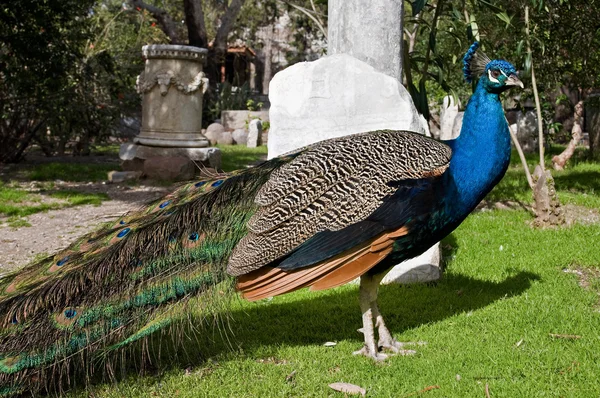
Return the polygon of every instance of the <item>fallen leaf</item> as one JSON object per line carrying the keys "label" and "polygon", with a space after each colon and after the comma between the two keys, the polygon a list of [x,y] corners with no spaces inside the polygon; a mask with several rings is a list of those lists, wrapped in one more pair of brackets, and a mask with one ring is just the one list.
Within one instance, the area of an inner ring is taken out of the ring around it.
{"label": "fallen leaf", "polygon": [[550,337],[564,339],[579,339],[583,336],[568,334],[559,334],[549,333]]}
{"label": "fallen leaf", "polygon": [[296,370],[295,370],[290,373],[290,374],[286,376],[286,382],[292,382],[296,374]]}
{"label": "fallen leaf", "polygon": [[489,387],[489,386],[486,382],[485,389],[486,398],[491,398],[490,396]]}
{"label": "fallen leaf", "polygon": [[348,383],[338,382],[336,383],[329,384],[329,387],[336,391],[349,394],[351,395],[360,394],[365,397],[366,391],[364,388]]}
{"label": "fallen leaf", "polygon": [[516,344],[515,343],[516,347],[520,347],[524,341],[524,339],[519,340]]}
{"label": "fallen leaf", "polygon": [[[432,385],[434,386],[429,386],[421,390],[404,395],[400,398],[407,398],[413,396],[422,394],[422,393],[437,389],[440,389],[440,386],[436,385]],[[461,376],[457,375],[458,378],[461,378],[459,377]]]}
{"label": "fallen leaf", "polygon": [[456,376],[456,380],[459,381],[461,380],[461,377],[458,373]]}
{"label": "fallen leaf", "polygon": [[337,343],[335,342],[325,342],[323,345],[327,347],[332,347],[337,345]]}

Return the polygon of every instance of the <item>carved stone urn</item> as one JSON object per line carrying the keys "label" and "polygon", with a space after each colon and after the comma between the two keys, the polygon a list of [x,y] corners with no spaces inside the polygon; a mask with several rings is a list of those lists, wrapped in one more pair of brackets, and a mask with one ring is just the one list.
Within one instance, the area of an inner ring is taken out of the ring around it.
{"label": "carved stone urn", "polygon": [[203,71],[203,64],[208,50],[195,47],[179,45],[147,45],[142,48],[142,53],[145,60],[145,69],[138,77],[136,85],[137,91],[143,96],[142,103],[142,124],[140,134],[134,138],[134,142],[145,146],[183,148],[199,148],[209,146],[209,141],[201,134],[202,118],[202,103],[203,95],[208,86],[208,81]]}

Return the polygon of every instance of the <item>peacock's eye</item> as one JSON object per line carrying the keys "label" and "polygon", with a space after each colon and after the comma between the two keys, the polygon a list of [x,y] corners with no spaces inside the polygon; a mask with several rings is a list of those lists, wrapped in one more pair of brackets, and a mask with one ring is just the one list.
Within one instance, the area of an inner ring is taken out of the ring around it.
{"label": "peacock's eye", "polygon": [[497,79],[501,74],[502,73],[498,70],[491,70],[491,73],[492,77],[496,78]]}

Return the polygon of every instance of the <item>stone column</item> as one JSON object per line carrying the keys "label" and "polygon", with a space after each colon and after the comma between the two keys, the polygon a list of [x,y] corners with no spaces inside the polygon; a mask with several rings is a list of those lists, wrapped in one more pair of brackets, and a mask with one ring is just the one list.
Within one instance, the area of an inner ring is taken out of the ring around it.
{"label": "stone column", "polygon": [[363,0],[328,0],[328,55],[340,53],[349,54],[369,64],[379,71],[395,78],[402,84],[402,54],[403,32],[403,0],[371,0],[367,2]]}
{"label": "stone column", "polygon": [[208,80],[203,72],[203,64],[208,50],[195,47],[178,45],[147,45],[142,48],[142,53],[145,60],[145,68],[138,78],[136,88],[142,96],[142,121],[139,135],[134,138],[134,143],[121,144],[119,156],[123,160],[122,167],[124,171],[138,171],[153,179],[179,180],[192,179],[198,170],[198,163],[217,169],[221,166],[220,149],[208,147],[209,141],[202,133],[202,105],[203,95],[208,87]]}
{"label": "stone column", "polygon": [[142,74],[138,77],[137,86],[138,92],[143,95],[142,106],[142,125],[140,133],[134,140],[135,143],[150,146],[162,147],[195,148],[209,146],[209,141],[201,134],[202,118],[202,97],[208,86],[208,81],[203,72],[203,64],[208,50],[195,47],[178,45],[148,45],[141,48],[145,62],[145,68]]}

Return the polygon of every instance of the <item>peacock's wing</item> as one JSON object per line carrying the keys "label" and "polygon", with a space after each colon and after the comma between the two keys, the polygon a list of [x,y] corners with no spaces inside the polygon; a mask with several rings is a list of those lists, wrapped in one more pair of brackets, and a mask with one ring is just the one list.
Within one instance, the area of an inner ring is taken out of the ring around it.
{"label": "peacock's wing", "polygon": [[79,240],[65,250],[0,278],[0,395],[17,391],[22,388],[29,389],[51,378],[53,371],[68,369],[66,359],[99,358],[96,354],[112,351],[144,337],[167,325],[178,315],[185,315],[184,300],[193,295],[203,295],[207,307],[213,302],[208,295],[226,289],[223,284],[212,290],[220,282],[232,281],[225,274],[226,263],[232,249],[247,232],[246,224],[257,207],[253,200],[258,190],[268,179],[271,172],[281,166],[286,160],[275,159],[259,166],[237,174],[182,185],[177,191],[136,213],[126,215],[119,220]]}
{"label": "peacock's wing", "polygon": [[[448,166],[451,155],[451,149],[442,143],[414,133],[402,131],[379,131],[324,141],[300,151],[293,160],[275,171],[259,191],[255,200],[260,207],[248,222],[249,233],[238,243],[229,260],[227,272],[240,277],[238,287],[247,299],[255,299],[280,294],[321,281],[321,289],[340,284],[346,279],[364,272],[381,260],[392,250],[393,240],[408,233],[410,220],[430,210],[435,181]],[[331,282],[322,283],[324,278]]]}

